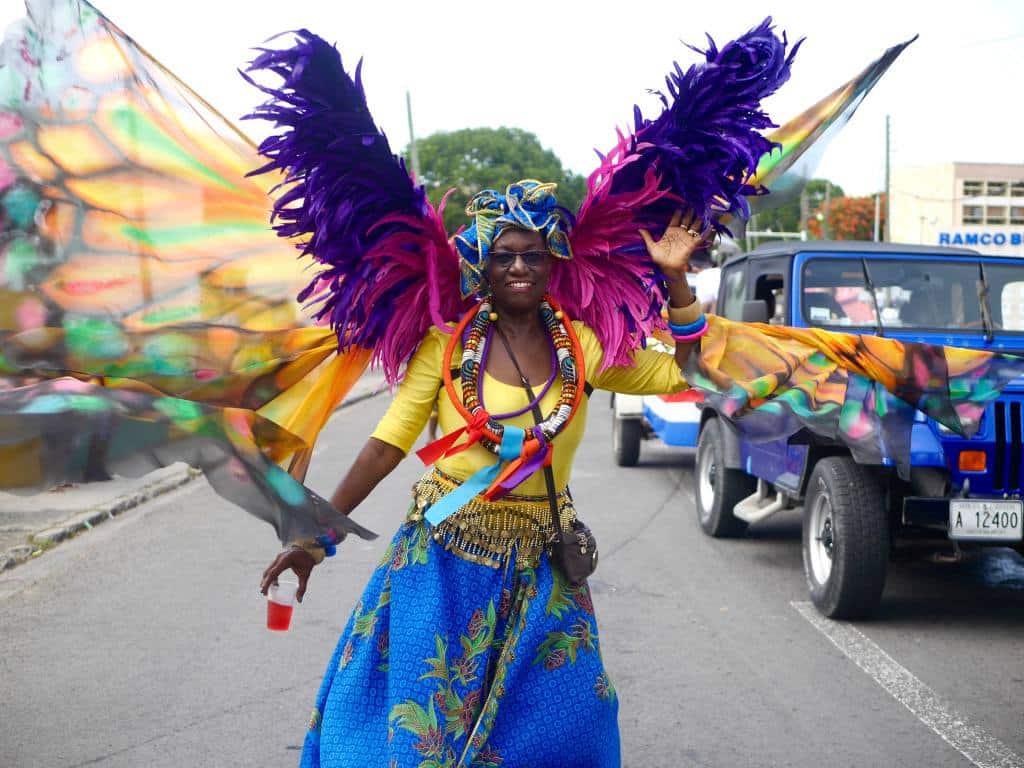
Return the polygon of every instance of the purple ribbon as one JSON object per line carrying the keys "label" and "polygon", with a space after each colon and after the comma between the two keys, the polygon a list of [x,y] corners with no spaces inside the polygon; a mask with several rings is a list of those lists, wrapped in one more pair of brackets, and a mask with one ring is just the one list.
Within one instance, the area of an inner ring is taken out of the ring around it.
{"label": "purple ribbon", "polygon": [[[517,417],[531,410],[540,403],[550,389],[558,374],[557,356],[555,347],[552,342],[551,349],[551,374],[539,394],[523,408],[510,412],[492,415],[492,419],[499,420]],[[494,329],[491,324],[484,340],[484,347],[482,353],[477,385],[477,394],[480,405],[486,410],[483,392],[483,379]]]}

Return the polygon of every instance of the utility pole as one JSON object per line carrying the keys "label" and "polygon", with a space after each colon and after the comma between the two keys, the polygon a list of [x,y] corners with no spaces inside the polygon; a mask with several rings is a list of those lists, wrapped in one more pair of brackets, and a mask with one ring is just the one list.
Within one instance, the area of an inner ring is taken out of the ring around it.
{"label": "utility pole", "polygon": [[414,133],[410,93],[408,89],[406,94],[408,127],[409,131],[410,163],[413,175],[418,183],[420,180],[420,173],[417,146]]}
{"label": "utility pole", "polygon": [[878,243],[880,234],[880,193],[876,193],[874,196],[874,213],[873,236],[873,241]]}
{"label": "utility pole", "polygon": [[886,199],[885,204],[884,241],[891,241],[891,171],[890,166],[891,144],[891,119],[890,115],[886,115],[885,124],[885,160],[884,164],[885,184],[885,193]]}

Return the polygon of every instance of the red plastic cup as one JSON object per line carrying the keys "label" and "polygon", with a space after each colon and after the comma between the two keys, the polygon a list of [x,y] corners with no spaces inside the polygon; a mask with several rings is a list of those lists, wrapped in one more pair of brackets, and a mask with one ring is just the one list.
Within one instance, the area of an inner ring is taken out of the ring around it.
{"label": "red plastic cup", "polygon": [[279,580],[278,583],[270,586],[267,597],[267,629],[277,631],[288,631],[292,616],[295,597],[298,586],[297,582],[286,580]]}

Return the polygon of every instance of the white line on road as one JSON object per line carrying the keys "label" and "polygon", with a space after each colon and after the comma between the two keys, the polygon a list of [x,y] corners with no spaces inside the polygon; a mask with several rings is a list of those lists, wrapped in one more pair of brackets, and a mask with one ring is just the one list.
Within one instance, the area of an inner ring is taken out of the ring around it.
{"label": "white line on road", "polygon": [[977,768],[1024,768],[1024,759],[996,738],[957,712],[928,687],[866,636],[850,624],[833,621],[821,616],[810,602],[791,602],[793,607],[852,661],[945,741],[962,754]]}

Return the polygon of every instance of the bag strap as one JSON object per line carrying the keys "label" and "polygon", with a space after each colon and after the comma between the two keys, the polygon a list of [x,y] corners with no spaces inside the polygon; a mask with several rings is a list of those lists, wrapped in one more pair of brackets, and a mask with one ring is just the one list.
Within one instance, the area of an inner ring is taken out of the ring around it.
{"label": "bag strap", "polygon": [[[508,340],[500,327],[495,324],[494,328],[502,341],[511,360],[519,376],[529,402],[533,402],[532,413],[536,424],[540,424],[543,419],[543,415],[538,402],[534,402],[535,398],[531,387],[520,366]],[[546,463],[543,469],[554,529],[558,534],[562,533],[555,485],[552,467]]]}

